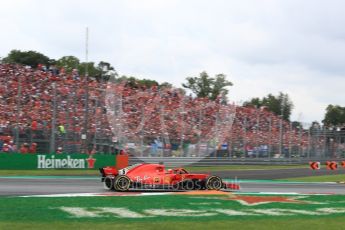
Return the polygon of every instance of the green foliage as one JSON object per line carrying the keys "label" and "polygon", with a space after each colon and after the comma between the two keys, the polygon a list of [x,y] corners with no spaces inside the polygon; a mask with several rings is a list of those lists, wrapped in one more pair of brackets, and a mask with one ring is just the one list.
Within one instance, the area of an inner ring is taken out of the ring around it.
{"label": "green foliage", "polygon": [[98,81],[105,80],[103,81],[107,81],[112,77],[114,78],[118,76],[118,75],[115,69],[111,65],[110,63],[102,61],[100,61],[96,67],[100,73],[101,74],[96,76],[96,77]]}
{"label": "green foliage", "polygon": [[159,85],[157,81],[148,79],[138,79],[137,81],[139,85],[143,85],[149,88],[153,86],[157,86]]}
{"label": "green foliage", "polygon": [[144,86],[148,88],[149,88],[155,85],[158,86],[159,86],[158,82],[154,80],[146,79],[142,79],[136,78],[132,76],[129,76],[123,75],[116,80],[120,82],[122,81],[126,81],[126,83],[129,87],[134,88],[138,88]]}
{"label": "green foliage", "polygon": [[103,72],[104,73],[105,73],[111,70],[114,70],[114,66],[113,68],[110,63],[102,61],[100,61],[97,67],[97,68]]}
{"label": "green foliage", "polygon": [[217,74],[214,78],[210,77],[204,70],[198,77],[186,77],[187,83],[182,84],[183,87],[189,89],[198,97],[205,97],[210,99],[213,100],[217,99],[217,97],[221,95],[226,96],[228,93],[228,89],[227,91],[226,87],[234,85],[230,81],[226,80],[226,76],[223,74]]}
{"label": "green foliage", "polygon": [[313,121],[309,129],[309,130],[313,131],[311,130],[320,130],[322,128],[320,123],[317,121]]}
{"label": "green foliage", "polygon": [[94,62],[90,62],[86,63],[87,62],[83,62],[79,64],[78,69],[80,75],[85,76],[87,75],[92,77],[96,77],[96,78],[101,76],[101,70],[95,67]]}
{"label": "green foliage", "polygon": [[331,104],[327,106],[326,111],[325,117],[323,121],[324,125],[329,126],[334,126],[341,125],[345,124],[345,107],[342,107],[338,105],[331,105]]}
{"label": "green foliage", "polygon": [[71,73],[73,69],[78,69],[80,62],[81,61],[77,58],[73,56],[64,56],[56,61],[56,66],[60,68],[64,68],[67,73]]}
{"label": "green foliage", "polygon": [[110,63],[102,61],[96,66],[95,66],[93,62],[86,63],[84,62],[80,63],[80,61],[77,57],[71,56],[65,56],[56,61],[56,65],[60,68],[64,68],[67,73],[71,73],[74,69],[78,69],[79,73],[83,76],[87,75],[86,74],[86,69],[87,67],[88,74],[89,76],[97,78],[98,80],[102,79],[108,81],[111,75],[117,76],[117,74],[113,67],[112,67]]}
{"label": "green foliage", "polygon": [[171,88],[174,86],[172,84],[167,82],[163,82],[163,83],[159,85],[159,88]]}
{"label": "green foliage", "polygon": [[279,116],[282,115],[283,119],[288,120],[289,120],[292,112],[293,107],[293,103],[289,98],[288,94],[283,94],[281,91],[278,96],[275,96],[271,94],[269,94],[261,99],[259,98],[254,98],[249,101],[243,103],[243,106],[253,106],[259,108],[263,106],[267,107],[268,110],[274,113]]}
{"label": "green foliage", "polygon": [[303,127],[302,123],[297,121],[293,121],[292,124],[292,128],[294,129],[303,128]]}
{"label": "green foliage", "polygon": [[32,67],[35,68],[39,65],[37,64],[42,64],[48,66],[51,64],[51,60],[46,56],[45,55],[35,51],[28,51],[12,50],[2,61],[5,63],[18,64],[27,65]]}

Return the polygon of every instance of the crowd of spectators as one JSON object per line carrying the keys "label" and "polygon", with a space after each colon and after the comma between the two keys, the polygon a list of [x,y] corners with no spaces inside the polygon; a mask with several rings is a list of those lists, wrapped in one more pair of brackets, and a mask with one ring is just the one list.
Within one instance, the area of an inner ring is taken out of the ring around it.
{"label": "crowd of spectators", "polygon": [[60,129],[62,127],[73,133],[80,135],[84,123],[85,93],[86,84],[88,84],[90,89],[90,98],[89,102],[90,114],[88,124],[88,128],[91,133],[94,133],[96,128],[95,121],[97,117],[97,124],[102,125],[102,135],[111,135],[111,132],[104,123],[106,122],[106,116],[96,116],[95,109],[96,100],[100,97],[101,91],[97,89],[102,86],[98,82],[91,80],[89,82],[81,81],[77,71],[67,74],[62,71],[50,70],[43,67],[43,66],[36,69],[19,65],[1,64],[0,67],[0,135],[10,135],[13,139],[18,128],[19,136],[30,136],[30,139],[43,139],[50,135],[50,131],[52,127],[53,111],[53,105],[56,104],[56,112],[55,127]]}
{"label": "crowd of spectators", "polygon": [[[19,151],[23,153],[35,153],[38,147],[36,143],[23,143],[17,148],[14,138],[17,130],[20,136],[29,133],[30,140],[46,138],[51,134],[52,122],[56,110],[54,126],[58,135],[67,137],[68,141],[75,143],[81,143],[80,137],[86,126],[88,134],[94,138],[101,138],[134,143],[154,143],[159,138],[163,148],[177,148],[186,144],[206,143],[212,143],[220,146],[224,143],[241,148],[248,152],[256,148],[281,145],[286,149],[296,145],[299,149],[307,148],[310,143],[310,137],[307,130],[300,127],[293,127],[290,122],[286,121],[264,108],[242,107],[227,103],[220,98],[214,101],[204,98],[196,98],[185,94],[182,89],[166,87],[160,88],[158,86],[146,87],[142,85],[129,85],[125,82],[107,82],[90,78],[88,82],[75,71],[68,73],[64,71],[50,70],[40,66],[36,69],[19,65],[5,64],[0,64],[0,136],[7,138],[0,138],[0,151]],[[88,113],[86,117],[86,91],[88,87]],[[321,139],[318,144],[323,144]]]}

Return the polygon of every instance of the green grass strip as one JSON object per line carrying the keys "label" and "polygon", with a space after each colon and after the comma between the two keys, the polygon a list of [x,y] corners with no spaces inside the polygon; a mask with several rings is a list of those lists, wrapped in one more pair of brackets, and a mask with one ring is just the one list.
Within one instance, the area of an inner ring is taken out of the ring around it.
{"label": "green grass strip", "polygon": [[291,178],[283,179],[287,181],[304,182],[342,182],[340,181],[344,182],[345,180],[345,174],[340,174],[336,175],[331,175],[315,176],[305,177]]}
{"label": "green grass strip", "polygon": [[[40,198],[0,197],[0,229],[74,229],[78,228],[83,229],[211,229],[253,229],[257,230],[286,229],[344,229],[345,219],[345,212],[326,215],[314,215],[306,214],[324,208],[345,209],[345,196],[337,195],[320,196],[316,195],[308,196],[301,196],[298,200],[309,202],[304,204],[288,203],[268,203],[255,206],[246,206],[236,201],[230,200],[228,196],[200,196],[172,195],[170,196],[115,197],[84,197],[62,198]],[[125,208],[137,213],[148,215],[145,210],[155,209],[164,210],[176,210],[171,213],[175,214],[179,210],[192,210],[204,212],[215,212],[214,209],[232,210],[246,212],[253,210],[279,209],[284,210],[290,209],[299,210],[305,214],[288,215],[283,216],[265,215],[254,215],[244,216],[219,214],[210,216],[163,216],[158,215],[142,218],[119,218],[110,213],[104,213],[99,217],[75,217],[68,213],[61,211],[61,207],[77,207],[84,208],[90,211],[95,211],[99,207]]]}
{"label": "green grass strip", "polygon": [[67,223],[63,221],[53,221],[48,223],[44,222],[30,221],[10,222],[8,221],[0,222],[0,229],[14,230],[21,229],[31,230],[42,229],[59,230],[64,229],[68,230],[69,229],[73,230],[78,229],[92,230],[96,229],[103,230],[115,229],[138,230],[148,229],[157,230],[175,230],[196,229],[200,230],[209,229],[230,229],[253,230],[279,230],[283,229],[288,230],[311,229],[315,230],[336,229],[344,229],[345,223],[345,219],[342,217],[326,217],[328,218],[312,219],[305,219],[289,218],[276,220],[272,219],[262,220],[233,220],[211,221],[204,221],[200,220],[196,221],[165,221],[140,223],[129,221],[125,223],[114,220],[112,222],[100,223],[95,223],[91,221],[84,222],[78,221],[69,222]]}

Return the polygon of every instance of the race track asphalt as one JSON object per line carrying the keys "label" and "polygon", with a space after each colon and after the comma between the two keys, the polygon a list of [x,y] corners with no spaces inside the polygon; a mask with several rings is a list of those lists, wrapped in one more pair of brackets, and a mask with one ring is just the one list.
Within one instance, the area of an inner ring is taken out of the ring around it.
{"label": "race track asphalt", "polygon": [[[72,178],[74,179],[42,178],[28,179],[26,178],[0,178],[0,196],[9,196],[32,195],[62,194],[71,193],[104,193],[109,191],[105,189],[99,179],[95,178],[85,179]],[[241,187],[241,192],[260,192],[283,193],[318,193],[345,194],[345,184],[327,183],[290,183],[267,181],[245,181],[240,183]]]}
{"label": "race track asphalt", "polygon": [[[333,175],[344,174],[344,182],[345,180],[345,168],[340,168],[337,170],[328,170],[324,168],[319,170],[312,170],[308,168],[291,168],[287,169],[255,170],[248,170],[216,171],[212,171],[212,173],[223,178],[233,178],[237,177],[239,179],[261,179],[259,180],[282,179],[300,177],[318,176],[325,175]],[[206,173],[211,173],[209,172],[203,172]]]}
{"label": "race track asphalt", "polygon": [[[262,192],[285,193],[324,193],[345,194],[345,184],[329,183],[306,183],[274,181],[268,181],[272,179],[279,179],[306,176],[323,175],[344,174],[344,182],[345,180],[345,170],[341,169],[336,171],[331,171],[323,170],[313,171],[309,169],[277,169],[273,170],[258,170],[224,171],[213,172],[211,173],[222,177],[223,178],[234,179],[235,177],[241,181],[241,192]],[[34,195],[76,193],[101,193],[108,192],[103,186],[103,185],[98,177],[0,177],[0,196]]]}

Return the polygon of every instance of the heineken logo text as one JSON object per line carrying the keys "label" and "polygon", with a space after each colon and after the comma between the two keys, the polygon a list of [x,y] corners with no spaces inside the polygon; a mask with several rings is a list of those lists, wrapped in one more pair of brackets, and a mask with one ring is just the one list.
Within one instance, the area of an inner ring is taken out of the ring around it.
{"label": "heineken logo text", "polygon": [[86,168],[86,164],[88,169],[89,168],[94,168],[94,163],[96,159],[89,157],[91,158],[85,159],[77,159],[70,157],[72,156],[68,156],[65,158],[57,158],[56,159],[54,155],[49,156],[45,155],[37,155],[37,168],[42,169],[47,169],[52,168],[50,169],[57,168]]}

